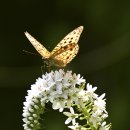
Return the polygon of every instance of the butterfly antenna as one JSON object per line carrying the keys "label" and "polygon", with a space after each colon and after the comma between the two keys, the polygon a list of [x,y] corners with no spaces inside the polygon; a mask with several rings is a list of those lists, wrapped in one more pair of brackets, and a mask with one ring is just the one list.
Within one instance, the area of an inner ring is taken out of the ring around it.
{"label": "butterfly antenna", "polygon": [[34,53],[24,50],[22,50],[23,52],[34,55],[41,56],[38,54]]}

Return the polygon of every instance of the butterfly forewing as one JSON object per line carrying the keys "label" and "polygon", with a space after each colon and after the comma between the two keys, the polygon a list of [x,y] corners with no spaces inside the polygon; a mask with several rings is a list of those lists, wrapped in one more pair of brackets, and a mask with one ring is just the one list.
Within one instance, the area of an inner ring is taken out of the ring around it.
{"label": "butterfly forewing", "polygon": [[34,47],[39,53],[43,58],[44,59],[46,59],[50,57],[50,52],[40,43],[33,37],[27,32],[25,32],[25,34],[28,39]]}
{"label": "butterfly forewing", "polygon": [[65,36],[63,40],[61,40],[61,42],[55,47],[51,53],[51,59],[54,59],[52,60],[56,62],[54,62],[56,66],[63,67],[67,65],[65,64],[68,64],[76,55],[78,53],[79,47],[77,43],[82,32],[83,28],[83,26],[81,26],[77,28],[71,32],[66,36]]}
{"label": "butterfly forewing", "polygon": [[56,47],[52,50],[51,55],[51,56],[56,52],[59,50],[60,50],[60,48],[65,46],[71,43],[77,44],[78,41],[83,30],[83,26],[81,26],[77,28],[64,37],[63,40],[60,41]]}

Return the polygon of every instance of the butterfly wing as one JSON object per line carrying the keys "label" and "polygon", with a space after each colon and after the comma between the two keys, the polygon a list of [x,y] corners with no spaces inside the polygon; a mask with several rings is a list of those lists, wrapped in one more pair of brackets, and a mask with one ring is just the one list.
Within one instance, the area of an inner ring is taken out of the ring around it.
{"label": "butterfly wing", "polygon": [[27,32],[25,32],[25,34],[28,39],[34,47],[43,58],[44,59],[48,59],[50,56],[50,52],[40,43],[33,37]]}
{"label": "butterfly wing", "polygon": [[71,32],[60,41],[60,43],[58,43],[58,44],[53,50],[51,53],[50,57],[53,61],[56,66],[63,67],[67,65],[65,64],[68,64],[76,55],[78,53],[79,47],[77,43],[83,30],[83,26],[81,26],[77,28]]}

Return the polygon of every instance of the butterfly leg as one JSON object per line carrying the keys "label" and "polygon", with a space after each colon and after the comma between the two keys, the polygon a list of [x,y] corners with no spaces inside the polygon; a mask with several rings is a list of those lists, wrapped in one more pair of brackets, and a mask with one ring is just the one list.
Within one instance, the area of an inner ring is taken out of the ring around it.
{"label": "butterfly leg", "polygon": [[45,60],[44,63],[41,67],[41,69],[42,75],[45,71],[47,67],[48,70],[47,63]]}
{"label": "butterfly leg", "polygon": [[41,66],[41,70],[42,74],[44,73],[43,70],[43,68],[46,68],[43,66]]}
{"label": "butterfly leg", "polygon": [[49,72],[51,71],[51,67],[49,63],[47,66],[48,73]]}

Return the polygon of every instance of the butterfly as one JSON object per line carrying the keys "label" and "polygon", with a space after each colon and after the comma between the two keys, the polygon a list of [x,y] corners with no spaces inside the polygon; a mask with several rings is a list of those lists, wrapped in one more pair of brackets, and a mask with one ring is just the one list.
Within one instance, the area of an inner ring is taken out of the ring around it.
{"label": "butterfly", "polygon": [[28,39],[34,47],[42,57],[42,59],[45,59],[47,64],[51,66],[53,65],[59,67],[65,67],[77,54],[79,50],[78,41],[83,30],[83,26],[81,26],[75,29],[63,38],[52,51],[53,52],[50,52],[39,42],[32,36],[27,32],[25,32],[25,34]]}

